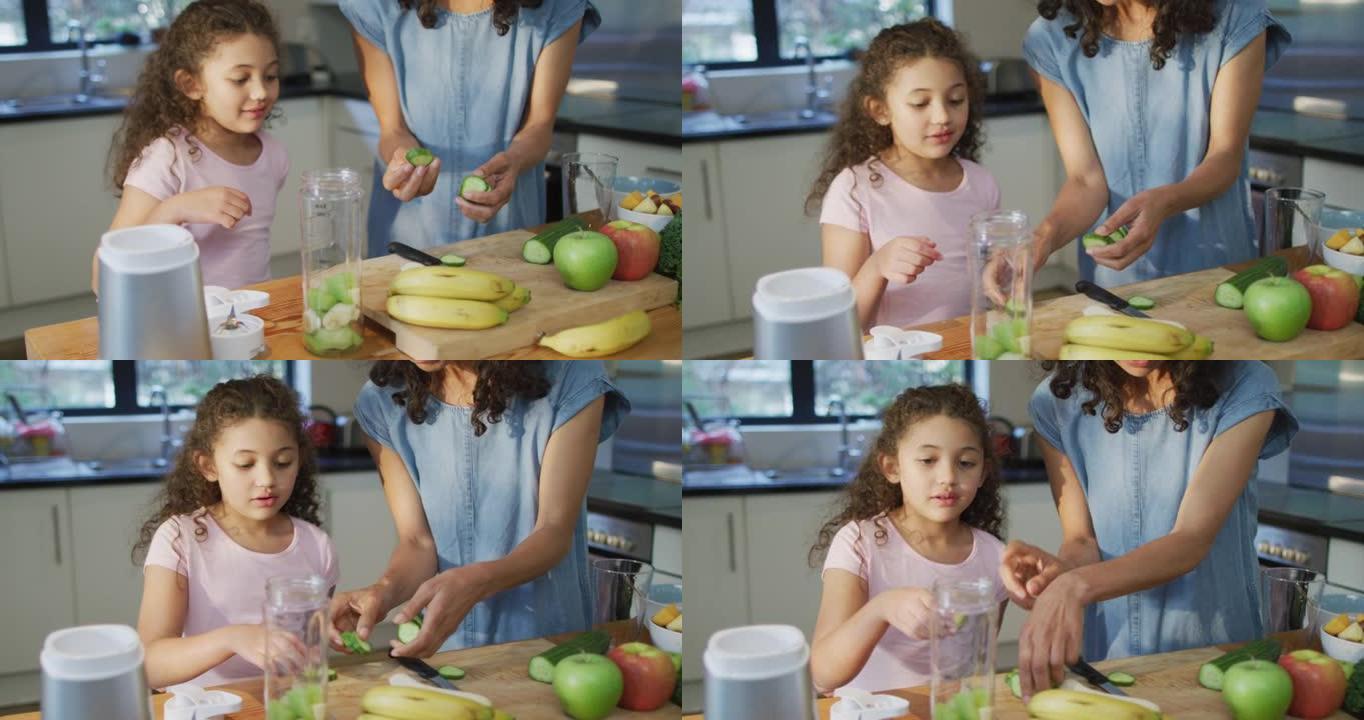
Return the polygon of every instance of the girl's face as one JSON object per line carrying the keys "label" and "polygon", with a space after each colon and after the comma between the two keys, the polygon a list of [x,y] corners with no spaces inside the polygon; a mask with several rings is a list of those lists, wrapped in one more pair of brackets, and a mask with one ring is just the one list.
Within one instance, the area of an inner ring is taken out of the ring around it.
{"label": "girl's face", "polygon": [[1145,378],[1155,371],[1159,370],[1164,361],[1140,360],[1127,360],[1125,361],[1116,361],[1120,368],[1126,372],[1130,376],[1138,378]]}
{"label": "girl's face", "polygon": [[942,415],[938,415],[915,423],[899,441],[896,458],[881,457],[882,471],[889,481],[900,484],[905,507],[929,522],[944,523],[955,522],[971,503],[984,480],[984,451],[977,433],[966,421]]}
{"label": "girl's face", "polygon": [[955,62],[943,58],[927,57],[900,66],[885,89],[885,101],[870,100],[869,110],[874,120],[884,126],[890,126],[897,147],[924,158],[939,159],[948,156],[964,134],[969,116],[969,91],[962,68]]}
{"label": "girl's face", "polygon": [[224,503],[237,514],[249,519],[259,521],[267,520],[280,512],[292,493],[299,468],[299,447],[293,435],[284,423],[274,420],[252,418],[234,423],[221,431],[213,447],[211,457],[202,454],[197,458],[200,470],[207,480],[219,483]]}
{"label": "girl's face", "polygon": [[250,33],[225,38],[216,44],[212,53],[203,63],[196,78],[182,72],[177,78],[187,97],[201,102],[203,114],[229,132],[249,134],[260,130],[279,96],[279,63],[275,48],[268,38]]}

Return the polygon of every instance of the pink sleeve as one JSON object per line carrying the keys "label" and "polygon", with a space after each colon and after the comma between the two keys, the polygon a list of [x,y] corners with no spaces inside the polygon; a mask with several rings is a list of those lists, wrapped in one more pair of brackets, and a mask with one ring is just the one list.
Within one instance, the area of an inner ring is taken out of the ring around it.
{"label": "pink sleeve", "polygon": [[985,170],[985,174],[988,179],[989,183],[991,201],[990,208],[994,210],[999,210],[1001,206],[1001,199],[1000,190],[996,180],[992,174]]}
{"label": "pink sleeve", "polygon": [[831,183],[823,199],[820,220],[820,224],[831,224],[864,233],[868,232],[869,225],[866,216],[864,207],[855,196],[855,175],[852,168],[847,168],[838,174]]}
{"label": "pink sleeve", "polygon": [[336,553],[334,543],[328,534],[324,531],[320,531],[323,541],[324,577],[327,581],[329,588],[336,588],[339,582],[339,562]]}
{"label": "pink sleeve", "polygon": [[281,191],[287,182],[291,168],[291,164],[286,147],[283,142],[272,136],[272,140],[277,149],[279,160],[277,164],[279,168],[279,177],[276,190],[277,195]]}
{"label": "pink sleeve", "polygon": [[165,200],[181,191],[180,182],[175,178],[174,168],[176,160],[176,151],[173,143],[165,137],[160,137],[144,148],[140,156],[130,167],[125,180],[125,187],[130,186],[145,192],[160,200]]}
{"label": "pink sleeve", "polygon": [[977,530],[988,542],[993,566],[996,570],[994,580],[996,588],[996,602],[1006,602],[1010,597],[1000,574],[1004,544],[997,538],[982,530]]}
{"label": "pink sleeve", "polygon": [[150,542],[143,568],[153,565],[166,568],[182,575],[188,576],[188,569],[185,564],[182,544],[184,535],[177,518],[173,517],[168,519],[159,526]]}
{"label": "pink sleeve", "polygon": [[868,576],[866,559],[861,541],[861,531],[857,521],[851,521],[840,529],[833,539],[829,548],[821,575],[832,569],[844,570],[866,580]]}

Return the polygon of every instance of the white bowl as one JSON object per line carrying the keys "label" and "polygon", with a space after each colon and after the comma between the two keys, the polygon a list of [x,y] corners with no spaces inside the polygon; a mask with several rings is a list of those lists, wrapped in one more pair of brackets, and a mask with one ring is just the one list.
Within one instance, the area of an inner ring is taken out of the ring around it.
{"label": "white bowl", "polygon": [[1357,663],[1364,659],[1364,644],[1341,639],[1326,633],[1323,628],[1320,632],[1323,651],[1332,658],[1350,663]]}
{"label": "white bowl", "polygon": [[669,630],[654,623],[650,619],[646,621],[649,623],[650,636],[653,644],[660,649],[667,652],[682,653],[682,633]]}
{"label": "white bowl", "polygon": [[1325,632],[1324,626],[1340,613],[1348,613],[1354,616],[1364,612],[1364,596],[1353,589],[1327,582],[1324,586],[1317,610],[1317,623],[1323,651],[1332,658],[1348,662],[1359,662],[1364,659],[1364,643],[1357,643],[1332,636]]}
{"label": "white bowl", "polygon": [[682,653],[682,633],[668,630],[655,624],[652,619],[658,611],[670,604],[675,604],[681,611],[682,607],[682,599],[681,584],[655,584],[650,590],[646,602],[646,614],[645,621],[649,628],[652,643],[661,650],[678,653]]}
{"label": "white bowl", "polygon": [[661,232],[675,216],[669,215],[661,215],[641,213],[625,209],[619,205],[620,199],[616,198],[614,211],[616,218],[646,225],[656,232]]}
{"label": "white bowl", "polygon": [[1322,248],[1326,264],[1356,276],[1364,275],[1364,256],[1352,255],[1328,248],[1323,245]]}

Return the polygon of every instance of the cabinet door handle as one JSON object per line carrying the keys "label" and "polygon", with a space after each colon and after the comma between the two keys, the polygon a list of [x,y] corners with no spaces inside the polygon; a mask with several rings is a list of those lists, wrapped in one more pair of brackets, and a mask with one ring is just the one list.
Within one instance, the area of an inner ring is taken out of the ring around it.
{"label": "cabinet door handle", "polygon": [[712,212],[710,204],[709,181],[708,167],[707,162],[703,159],[700,164],[701,172],[703,196],[704,212],[706,220],[712,220]]}
{"label": "cabinet door handle", "polygon": [[60,534],[60,524],[59,507],[54,504],[51,509],[54,533],[55,560],[57,565],[62,565],[62,552]]}
{"label": "cabinet door handle", "polygon": [[737,572],[735,541],[734,518],[733,513],[727,513],[728,548],[729,554],[729,562],[730,572]]}
{"label": "cabinet door handle", "polygon": [[666,168],[650,166],[646,168],[646,172],[650,175],[664,175],[676,177],[680,179],[682,176],[682,172]]}

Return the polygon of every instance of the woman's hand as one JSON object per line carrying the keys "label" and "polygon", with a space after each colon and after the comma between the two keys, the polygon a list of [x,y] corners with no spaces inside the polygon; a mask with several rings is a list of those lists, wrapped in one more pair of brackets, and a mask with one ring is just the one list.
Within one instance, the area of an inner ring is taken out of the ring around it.
{"label": "woman's hand", "polygon": [[511,198],[516,182],[517,173],[506,153],[500,151],[471,174],[485,179],[492,188],[486,192],[470,192],[466,198],[456,190],[456,202],[465,216],[479,223],[488,223]]}
{"label": "woman's hand", "polygon": [[933,624],[938,622],[940,631],[946,631],[950,628],[937,614],[931,592],[927,588],[895,588],[877,595],[875,599],[880,605],[882,617],[885,621],[908,637],[923,640],[930,638]]}
{"label": "woman's hand", "polygon": [[1152,245],[1163,221],[1170,216],[1172,205],[1165,188],[1158,187],[1136,194],[1121,206],[1094,231],[1099,235],[1108,235],[1125,225],[1130,228],[1126,237],[1112,245],[1087,250],[1088,254],[1100,265],[1122,271],[1147,252]]}
{"label": "woman's hand", "polygon": [[227,627],[226,639],[229,649],[235,654],[263,671],[272,663],[278,671],[286,673],[295,673],[303,669],[307,650],[301,641],[293,634],[282,630],[269,631],[264,624],[242,624]]}
{"label": "woman's hand", "polygon": [[248,195],[237,189],[224,186],[214,186],[178,194],[167,199],[158,210],[165,215],[156,220],[174,223],[207,223],[216,224],[231,230],[242,218],[251,214],[251,203]]}
{"label": "woman's hand", "polygon": [[1058,557],[1035,546],[1015,540],[1009,543],[1002,556],[1000,571],[1001,580],[1012,599],[1022,608],[1032,610],[1035,601],[1052,582],[1069,568]]}
{"label": "woman's hand", "polygon": [[1023,626],[1019,640],[1019,669],[1022,693],[1026,703],[1035,690],[1049,689],[1058,685],[1064,680],[1067,666],[1079,660],[1083,630],[1083,618],[1086,590],[1084,583],[1074,572],[1064,572],[1055,578],[1037,598]]}
{"label": "woman's hand", "polygon": [[423,583],[395,617],[394,622],[400,624],[410,620],[425,610],[419,634],[407,645],[393,641],[392,656],[429,657],[436,652],[449,636],[453,634],[470,610],[488,594],[489,580],[479,565],[467,565],[441,572]]}
{"label": "woman's hand", "polygon": [[931,240],[925,237],[908,237],[902,236],[894,238],[872,253],[868,260],[878,275],[891,282],[911,283],[930,265],[943,257]]}
{"label": "woman's hand", "polygon": [[383,187],[391,192],[399,200],[405,202],[432,192],[438,179],[441,162],[439,157],[434,158],[431,164],[424,166],[415,166],[407,162],[406,153],[411,149],[421,147],[420,142],[408,132],[396,132],[381,136],[379,147],[380,157],[390,157],[382,179]]}
{"label": "woman's hand", "polygon": [[367,640],[374,625],[384,617],[391,607],[385,587],[377,584],[360,589],[336,593],[331,601],[329,612],[330,624],[329,633],[332,647],[338,651],[350,652],[341,641],[340,634],[346,631],[353,631],[362,639]]}

